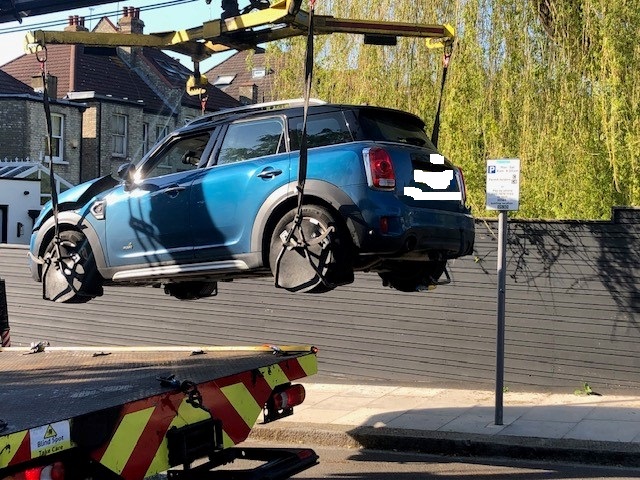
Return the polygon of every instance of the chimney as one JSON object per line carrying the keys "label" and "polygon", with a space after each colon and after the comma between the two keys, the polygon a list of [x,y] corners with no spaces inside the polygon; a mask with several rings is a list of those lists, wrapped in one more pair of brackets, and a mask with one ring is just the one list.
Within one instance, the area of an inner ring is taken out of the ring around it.
{"label": "chimney", "polygon": [[63,31],[72,31],[70,32],[85,31],[85,32],[90,31],[85,26],[85,17],[80,17],[77,15],[73,16],[68,16],[68,24]]}
{"label": "chimney", "polygon": [[142,34],[144,27],[144,22],[140,18],[140,8],[128,7],[123,7],[123,16],[119,19],[118,24],[121,33],[126,34]]}
{"label": "chimney", "polygon": [[258,89],[256,84],[250,83],[240,84],[238,91],[239,99],[242,105],[254,104],[257,103],[258,97]]}
{"label": "chimney", "polygon": [[[57,99],[57,77],[47,73],[46,80],[47,91],[49,98],[53,99]],[[32,78],[32,85],[34,92],[42,94],[44,91],[41,75],[33,75]]]}

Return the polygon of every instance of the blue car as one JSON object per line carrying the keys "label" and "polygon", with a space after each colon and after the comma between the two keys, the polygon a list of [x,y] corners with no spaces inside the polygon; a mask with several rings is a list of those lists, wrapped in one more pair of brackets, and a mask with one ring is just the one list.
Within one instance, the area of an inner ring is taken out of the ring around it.
{"label": "blue car", "polygon": [[299,203],[298,172],[304,110],[298,102],[279,102],[238,108],[204,116],[173,132],[137,163],[122,165],[118,180],[106,175],[59,194],[59,234],[56,238],[51,203],[47,204],[36,221],[30,243],[32,278],[44,282],[44,297],[57,302],[84,302],[103,294],[103,285],[162,285],[167,293],[180,299],[195,299],[217,294],[217,282],[249,277],[274,276],[276,286],[295,292],[321,293],[353,281],[355,271],[372,272],[380,276],[383,284],[404,292],[422,291],[442,282],[447,260],[470,254],[474,243],[474,221],[466,204],[462,172],[437,152],[424,130],[424,122],[412,114],[386,108],[316,103],[309,108],[307,126],[308,163],[302,199]]}

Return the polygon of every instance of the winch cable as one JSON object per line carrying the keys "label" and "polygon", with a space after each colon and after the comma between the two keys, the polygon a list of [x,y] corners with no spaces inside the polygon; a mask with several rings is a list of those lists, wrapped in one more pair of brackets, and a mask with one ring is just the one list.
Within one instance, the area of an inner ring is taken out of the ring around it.
{"label": "winch cable", "polygon": [[309,263],[324,285],[330,286],[321,271],[320,267],[313,262],[308,247],[319,244],[333,231],[333,227],[329,227],[325,232],[308,243],[302,230],[304,191],[307,173],[308,156],[307,133],[307,118],[313,77],[314,57],[314,14],[316,0],[309,0],[309,14],[304,73],[303,119],[300,141],[297,192],[297,209],[293,225],[286,238],[283,242],[283,246],[276,260],[275,279],[275,286],[280,288],[279,279],[281,262],[284,254],[290,248],[303,248]]}
{"label": "winch cable", "polygon": [[431,140],[434,146],[437,148],[439,139],[440,121],[441,108],[442,104],[445,84],[449,65],[453,48],[453,41],[447,41],[444,43],[443,64],[443,70],[441,82],[439,99],[433,127]]}

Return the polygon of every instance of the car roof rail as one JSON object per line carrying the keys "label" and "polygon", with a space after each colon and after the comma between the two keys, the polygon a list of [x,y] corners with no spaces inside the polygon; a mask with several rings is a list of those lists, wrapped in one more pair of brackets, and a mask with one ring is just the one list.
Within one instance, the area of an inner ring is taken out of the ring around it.
{"label": "car roof rail", "polygon": [[[195,125],[233,114],[256,111],[289,108],[304,105],[304,98],[294,98],[296,99],[278,100],[274,101],[248,105],[220,110],[220,111],[208,113],[201,117],[195,119],[188,123],[191,125]],[[322,100],[314,98],[309,98],[309,105],[322,105],[328,103]]]}

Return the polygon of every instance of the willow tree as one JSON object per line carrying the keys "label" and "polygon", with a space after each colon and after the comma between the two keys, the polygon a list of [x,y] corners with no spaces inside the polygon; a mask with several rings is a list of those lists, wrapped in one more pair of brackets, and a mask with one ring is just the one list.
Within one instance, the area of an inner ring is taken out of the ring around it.
{"label": "willow tree", "polygon": [[[416,2],[412,0],[340,1],[317,1],[318,13],[340,17],[454,24],[458,34],[444,98],[440,144],[443,152],[464,168],[471,202],[477,215],[484,215],[485,161],[490,158],[520,158],[522,167],[521,217],[552,218],[607,218],[613,205],[640,205],[640,49],[634,37],[640,29],[640,8],[625,0],[442,0],[438,2]],[[314,96],[333,102],[364,103],[405,109],[422,117],[431,126],[437,104],[442,70],[441,53],[427,49],[424,40],[400,38],[396,47],[362,45],[360,37],[336,34],[316,37]],[[295,39],[268,46],[267,60],[277,66],[276,91],[281,98],[301,96],[303,80],[304,39]]]}

